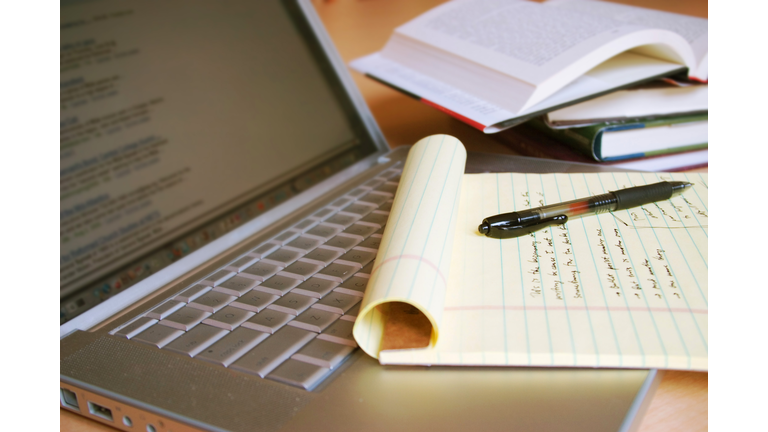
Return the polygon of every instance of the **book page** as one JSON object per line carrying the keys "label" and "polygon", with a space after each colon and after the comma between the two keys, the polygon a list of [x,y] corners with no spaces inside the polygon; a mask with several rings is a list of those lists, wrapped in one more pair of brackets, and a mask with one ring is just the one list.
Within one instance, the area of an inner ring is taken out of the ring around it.
{"label": "book page", "polygon": [[414,307],[429,320],[432,326],[431,345],[438,339],[438,323],[442,320],[444,300],[448,283],[447,275],[450,265],[462,177],[466,161],[466,150],[456,138],[446,135],[434,135],[421,140],[411,149],[402,173],[399,187],[396,193],[367,288],[361,304],[361,311],[354,327],[353,333],[360,347],[370,355],[377,357],[380,350],[390,310],[384,305],[395,303],[404,303]]}
{"label": "book page", "polygon": [[629,23],[624,23],[608,17],[546,6],[541,4],[527,1],[503,0],[466,0],[446,3],[397,28],[395,33],[412,38],[501,72],[506,73],[531,84],[538,85],[567,65],[623,34],[629,33],[645,28]]}
{"label": "book page", "polygon": [[[450,242],[438,235],[425,235],[424,225],[399,225],[398,220],[413,220],[413,216],[403,219],[394,207],[354,333],[360,346],[384,364],[504,365],[651,368],[708,370],[708,252],[708,180],[706,174],[605,173],[597,174],[531,174],[507,173],[463,175],[456,213],[434,212],[434,226],[449,227],[455,223],[449,266],[442,263]],[[666,180],[688,180],[695,186],[676,198],[621,211],[572,219],[564,225],[543,230],[515,239],[497,240],[479,235],[476,227],[485,216],[535,207]],[[409,296],[420,296],[431,301],[412,302],[433,321],[433,339],[427,348],[378,350],[385,321],[375,306],[391,301],[411,301]],[[394,203],[412,201],[414,196],[432,196],[432,203],[441,200],[433,188],[420,194],[413,178],[423,184],[435,165],[424,161],[424,156],[436,152],[423,147],[413,154],[427,173],[404,175]],[[423,277],[415,284],[413,266],[408,277],[399,278],[393,266],[384,274],[388,262],[422,262]],[[422,233],[422,241],[436,243],[432,245],[403,241],[412,232]],[[432,267],[418,254],[422,249],[440,264]],[[394,252],[384,248],[388,235],[398,247]],[[413,253],[407,260],[399,258],[400,251]],[[416,167],[410,155],[407,168]],[[442,302],[428,295],[444,295]],[[445,286],[444,292],[434,288]]]}
{"label": "book page", "polygon": [[693,47],[697,63],[701,62],[708,51],[708,20],[703,18],[689,16],[613,3],[600,1],[592,1],[564,0],[562,1],[548,1],[546,5],[573,11],[577,11],[609,18],[621,22],[672,31],[680,35]]}
{"label": "book page", "polygon": [[591,69],[619,54],[642,45],[658,44],[650,58],[658,57],[671,64],[695,66],[695,60],[689,45],[682,37],[672,32],[652,30],[647,27],[602,16],[524,1],[488,0],[463,0],[444,4],[399,27],[382,51],[383,56],[451,84],[513,112],[519,113],[544,100]]}

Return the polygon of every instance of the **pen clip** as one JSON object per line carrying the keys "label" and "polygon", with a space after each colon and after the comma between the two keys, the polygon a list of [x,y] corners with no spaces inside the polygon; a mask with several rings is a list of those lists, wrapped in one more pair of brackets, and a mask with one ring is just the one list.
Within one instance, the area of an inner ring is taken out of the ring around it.
{"label": "pen clip", "polygon": [[568,218],[566,215],[559,215],[529,223],[522,223],[517,225],[497,226],[491,227],[488,233],[488,237],[503,239],[523,236],[539,230],[551,225],[561,225],[567,222]]}

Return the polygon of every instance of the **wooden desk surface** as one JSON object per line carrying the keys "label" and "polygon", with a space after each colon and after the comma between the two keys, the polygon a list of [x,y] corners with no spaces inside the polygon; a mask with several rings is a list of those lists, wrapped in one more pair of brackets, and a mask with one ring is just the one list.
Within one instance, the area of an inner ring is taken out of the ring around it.
{"label": "wooden desk surface", "polygon": [[[474,129],[443,113],[358,74],[352,74],[385,136],[392,147],[416,143],[422,137],[437,133],[446,133],[458,137],[469,150],[510,154],[514,152]],[[443,1],[439,0],[312,0],[318,11],[342,57],[346,62],[378,50],[383,46],[394,28]],[[640,427],[639,432],[674,431],[708,431],[708,373],[668,371],[657,391]],[[663,0],[612,0],[618,2],[708,18],[708,0],[681,0],[674,2]],[[60,409],[60,431],[114,431],[115,429]],[[707,172],[706,168],[693,171]]]}

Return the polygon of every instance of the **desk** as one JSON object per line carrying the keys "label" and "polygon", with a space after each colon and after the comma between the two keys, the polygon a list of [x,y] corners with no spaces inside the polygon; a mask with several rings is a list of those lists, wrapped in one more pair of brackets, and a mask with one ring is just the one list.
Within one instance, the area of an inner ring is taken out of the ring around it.
{"label": "desk", "polygon": [[[511,150],[470,127],[437,110],[423,104],[357,73],[352,73],[356,82],[390,145],[394,147],[411,144],[426,136],[437,133],[446,133],[456,136],[464,143],[468,151],[516,154]],[[442,2],[442,0],[314,0],[315,5],[342,57],[346,62],[379,49],[383,46],[395,27]],[[640,427],[639,432],[664,431],[706,431],[708,427],[708,373],[668,371],[661,383]],[[708,0],[682,0],[675,2],[660,0],[612,0],[618,2],[703,17],[708,17]],[[60,414],[60,431],[112,431],[116,430],[61,409]],[[706,168],[694,171],[708,172]]]}

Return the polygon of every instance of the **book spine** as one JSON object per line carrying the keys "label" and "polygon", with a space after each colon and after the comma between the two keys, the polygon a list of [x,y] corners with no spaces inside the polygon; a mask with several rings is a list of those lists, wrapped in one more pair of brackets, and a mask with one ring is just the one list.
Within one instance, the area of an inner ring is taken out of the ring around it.
{"label": "book spine", "polygon": [[564,144],[577,151],[588,158],[593,162],[603,162],[594,151],[594,142],[601,128],[592,126],[580,128],[556,129],[549,128],[542,119],[538,118],[526,123],[528,124],[559,142]]}

